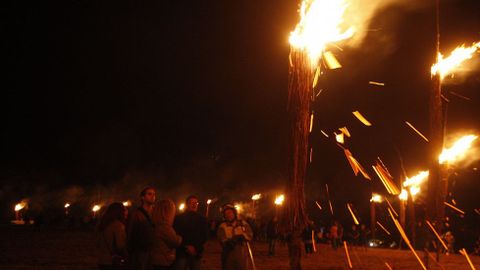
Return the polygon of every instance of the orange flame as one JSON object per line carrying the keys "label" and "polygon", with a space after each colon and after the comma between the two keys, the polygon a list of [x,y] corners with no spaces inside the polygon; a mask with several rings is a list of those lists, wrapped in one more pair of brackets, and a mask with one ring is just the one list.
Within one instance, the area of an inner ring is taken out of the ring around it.
{"label": "orange flame", "polygon": [[68,203],[65,203],[64,208],[69,208],[71,206],[70,203],[66,202]]}
{"label": "orange flame", "polygon": [[464,157],[466,152],[471,146],[472,142],[478,138],[478,136],[474,135],[467,135],[462,137],[455,142],[452,147],[443,150],[439,157],[439,163],[441,164],[448,163],[452,163]]}
{"label": "orange flame", "polygon": [[306,50],[308,52],[312,66],[316,66],[325,48],[328,43],[335,42],[346,39],[352,36],[354,32],[353,26],[345,29],[340,28],[344,21],[343,17],[348,5],[345,0],[303,0],[299,12],[301,18],[294,31],[290,33],[289,42],[293,47]]}
{"label": "orange flame", "polygon": [[101,206],[99,205],[95,205],[92,207],[92,211],[95,212],[99,211],[101,208]]}
{"label": "orange flame", "polygon": [[282,205],[284,201],[285,198],[283,194],[280,195],[275,198],[274,204],[275,203],[277,205]]}
{"label": "orange flame", "polygon": [[370,201],[370,202],[374,202],[379,203],[383,201],[383,199],[381,195],[374,193],[373,193],[371,198]]}
{"label": "orange flame", "polygon": [[260,194],[256,194],[252,195],[251,199],[255,201],[255,200],[259,200],[261,198],[261,194],[259,193]]}
{"label": "orange flame", "polygon": [[441,79],[450,74],[464,61],[472,58],[474,53],[480,48],[480,42],[476,42],[470,47],[465,47],[465,45],[462,45],[453,50],[449,57],[443,59],[443,56],[440,52],[437,57],[437,62],[431,68],[431,75],[439,75]]}
{"label": "orange flame", "polygon": [[27,206],[27,202],[23,201],[15,205],[15,208],[14,208],[16,212],[20,211],[21,210]]}

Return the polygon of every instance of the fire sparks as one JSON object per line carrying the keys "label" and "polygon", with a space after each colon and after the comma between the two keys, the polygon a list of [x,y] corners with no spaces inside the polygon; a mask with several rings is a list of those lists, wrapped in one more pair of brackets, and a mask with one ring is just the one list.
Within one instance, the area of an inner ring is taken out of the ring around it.
{"label": "fire sparks", "polygon": [[369,81],[369,84],[379,86],[385,86],[385,83],[377,82],[373,81]]}
{"label": "fire sparks", "polygon": [[283,194],[280,195],[275,198],[275,202],[274,200],[275,205],[282,205],[284,201],[285,198]]}
{"label": "fire sparks", "polygon": [[303,0],[299,11],[301,18],[294,31],[290,34],[289,41],[293,47],[306,50],[308,52],[312,66],[316,66],[328,43],[334,42],[346,39],[352,36],[354,32],[353,26],[343,31],[340,26],[343,22],[343,17],[348,5],[345,0]]}
{"label": "fire sparks", "polygon": [[393,177],[390,174],[387,169],[383,164],[383,163],[377,161],[377,164],[373,166],[372,167],[379,178],[382,182],[389,193],[395,195],[399,194],[400,192],[398,188],[393,181]]}
{"label": "fire sparks", "polygon": [[343,133],[339,133],[339,134],[334,133],[336,141],[341,144],[344,144],[344,135]]}
{"label": "fire sparks", "polygon": [[342,67],[341,65],[333,54],[329,51],[328,51],[324,53],[323,58],[325,61],[326,66],[330,69],[337,69]]}
{"label": "fire sparks", "polygon": [[[406,177],[408,178],[403,182],[403,187],[408,188],[412,197],[412,198],[417,194],[420,192],[420,185],[427,179],[429,175],[429,171],[421,171],[416,175],[410,178]],[[401,200],[405,200],[409,197],[406,190],[402,190],[402,192],[399,196]]]}
{"label": "fire sparks", "polygon": [[426,222],[429,227],[433,232],[437,238],[444,248],[444,249],[448,251],[448,247],[447,246],[443,240],[437,232],[431,223],[427,220],[426,221]]}
{"label": "fire sparks", "polygon": [[72,205],[71,204],[67,202],[66,204],[65,202],[64,208],[68,208]]}
{"label": "fire sparks", "polygon": [[376,224],[380,226],[380,228],[384,231],[389,235],[391,235],[391,234],[381,223],[377,221]]}
{"label": "fire sparks", "polygon": [[383,201],[383,199],[381,195],[374,193],[373,193],[371,198],[370,201],[371,202],[379,203]]}
{"label": "fire sparks", "polygon": [[447,202],[444,202],[445,205],[458,212],[462,215],[466,214],[465,213],[464,211]]}
{"label": "fire sparks", "polygon": [[234,207],[237,211],[239,214],[242,210],[242,206],[239,204],[235,204]]}
{"label": "fire sparks", "polygon": [[256,194],[252,195],[251,199],[255,201],[255,200],[259,200],[262,196],[260,193],[258,194]]}
{"label": "fire sparks", "polygon": [[447,149],[443,149],[443,150],[439,157],[439,163],[441,164],[448,163],[452,163],[464,157],[467,151],[471,146],[472,142],[478,138],[478,136],[474,135],[467,135],[462,137],[453,144],[453,146]]}
{"label": "fire sparks", "polygon": [[320,204],[319,205],[318,201],[315,201],[316,204],[320,211],[321,209],[322,211],[322,208]]}
{"label": "fire sparks", "polygon": [[99,205],[95,205],[92,207],[92,211],[95,213],[98,212],[101,208],[101,206]]}
{"label": "fire sparks", "polygon": [[469,265],[470,266],[472,270],[476,270],[476,269],[473,264],[469,256],[468,255],[467,251],[466,251],[464,247],[463,249],[459,250],[459,253],[466,257],[467,261],[468,261]]}
{"label": "fire sparks", "polygon": [[182,211],[185,209],[185,203],[181,203],[179,206],[179,210]]}
{"label": "fire sparks", "polygon": [[410,123],[407,120],[405,123],[420,136],[426,141],[429,142],[428,138],[425,136],[417,129]]}
{"label": "fire sparks", "polygon": [[351,208],[351,205],[348,203],[347,202],[347,207],[352,217],[355,224],[358,225],[360,224],[353,211]]}
{"label": "fire sparks", "polygon": [[347,149],[345,149],[344,152],[347,159],[353,170],[355,175],[357,176],[359,172],[363,175],[363,177],[369,180],[371,180],[371,179],[367,172],[363,167],[353,156],[351,152]]}
{"label": "fire sparks", "polygon": [[355,111],[353,112],[352,112],[355,117],[361,122],[365,125],[367,126],[371,126],[372,125],[359,111]]}
{"label": "fire sparks", "polygon": [[353,268],[349,253],[347,243],[346,241],[343,241],[345,251],[347,259],[348,264],[350,269],[352,269]]}
{"label": "fire sparks", "polygon": [[460,64],[466,60],[471,59],[476,51],[480,49],[480,42],[476,42],[470,47],[465,47],[465,45],[460,46],[453,50],[449,57],[443,59],[443,56],[440,52],[437,57],[437,62],[431,68],[431,72],[432,76],[439,75],[441,79],[450,74],[454,72],[455,68],[461,65]]}
{"label": "fire sparks", "polygon": [[391,212],[389,208],[388,210],[393,221],[401,235],[403,239],[410,249],[420,264],[424,270],[428,270],[427,269],[418,255],[415,251],[408,238],[399,222],[394,217],[392,212]]}
{"label": "fire sparks", "polygon": [[402,190],[398,197],[399,197],[400,200],[405,201],[408,199],[408,194],[407,190],[403,189]]}
{"label": "fire sparks", "polygon": [[321,131],[321,132],[324,136],[328,138],[329,136],[327,133],[322,130]]}

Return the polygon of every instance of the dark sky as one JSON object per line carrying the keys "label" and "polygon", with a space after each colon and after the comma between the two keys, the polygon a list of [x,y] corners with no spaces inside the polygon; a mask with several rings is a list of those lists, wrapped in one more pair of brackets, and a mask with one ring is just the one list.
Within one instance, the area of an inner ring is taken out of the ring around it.
{"label": "dark sky", "polygon": [[[131,1],[63,0],[32,4],[16,1],[4,8],[8,14],[4,53],[7,71],[2,92],[3,116],[1,181],[11,186],[18,184],[38,184],[53,188],[77,185],[113,184],[129,176],[162,186],[172,187],[194,181],[215,190],[248,186],[253,190],[282,185],[285,169],[287,135],[286,108],[289,45],[286,40],[297,21],[297,2],[284,0],[254,1]],[[367,34],[361,46],[333,50],[342,64],[342,69],[326,72],[320,82],[324,90],[312,107],[316,113],[311,142],[315,150],[308,185],[312,194],[326,183],[336,184],[338,189],[358,186],[368,194],[371,187],[353,176],[340,148],[320,134],[320,129],[330,133],[346,125],[352,134],[346,145],[368,170],[379,155],[397,178],[400,173],[397,149],[404,159],[408,174],[425,168],[426,143],[406,126],[404,121],[408,121],[427,134],[427,96],[431,86],[429,69],[435,54],[434,7],[426,6],[412,9],[399,5],[391,5],[380,10],[369,23]],[[480,131],[480,60],[478,56],[467,65],[473,69],[446,80],[445,92],[449,100],[447,135],[466,130]],[[480,5],[477,0],[441,1],[441,49],[447,53],[461,43],[469,44],[480,39]],[[366,128],[350,114],[357,109],[374,124]],[[468,181],[479,181],[479,172],[469,174]],[[368,81],[385,82],[385,87],[369,86]],[[449,93],[449,90],[471,98],[467,101]],[[375,178],[373,188],[382,190],[379,180]],[[463,170],[472,171],[473,165]]]}

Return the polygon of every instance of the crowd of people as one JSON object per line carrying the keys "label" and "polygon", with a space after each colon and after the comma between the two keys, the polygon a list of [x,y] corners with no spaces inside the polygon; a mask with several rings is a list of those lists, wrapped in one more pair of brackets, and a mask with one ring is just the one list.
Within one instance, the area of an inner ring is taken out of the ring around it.
{"label": "crowd of people", "polygon": [[[121,269],[142,270],[199,270],[204,249],[204,245],[208,239],[210,229],[206,217],[198,213],[199,200],[194,194],[186,198],[186,210],[176,216],[176,206],[171,199],[156,200],[155,189],[151,187],[147,187],[140,192],[141,205],[129,213],[122,203],[111,203],[97,225],[97,253],[99,270],[117,270]],[[216,231],[217,237],[222,246],[221,260],[223,270],[238,270],[247,269],[250,250],[249,242],[253,237],[253,233],[249,224],[238,217],[236,208],[231,204],[227,204],[222,207],[223,220]]]}

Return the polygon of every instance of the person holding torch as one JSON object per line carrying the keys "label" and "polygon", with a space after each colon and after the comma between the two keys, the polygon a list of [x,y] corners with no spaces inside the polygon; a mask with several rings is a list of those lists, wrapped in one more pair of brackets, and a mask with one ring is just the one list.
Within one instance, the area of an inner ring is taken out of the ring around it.
{"label": "person holding torch", "polygon": [[253,237],[253,233],[251,228],[247,222],[238,218],[237,210],[233,204],[225,204],[222,209],[224,220],[220,225],[217,232],[217,236],[222,246],[222,251],[221,258],[223,270],[240,270],[249,269],[248,259],[250,258],[254,270],[255,266],[251,249],[249,243]]}

